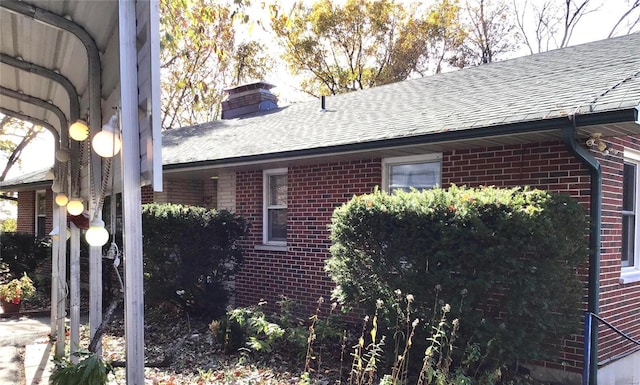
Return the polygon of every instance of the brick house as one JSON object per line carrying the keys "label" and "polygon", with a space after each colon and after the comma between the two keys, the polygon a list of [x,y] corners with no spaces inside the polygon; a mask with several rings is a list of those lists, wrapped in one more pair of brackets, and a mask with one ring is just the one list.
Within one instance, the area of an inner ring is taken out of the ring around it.
{"label": "brick house", "polygon": [[53,194],[50,188],[53,180],[48,174],[48,170],[42,170],[25,174],[17,178],[5,181],[6,187],[0,187],[0,191],[7,191],[18,192],[17,209],[17,232],[32,233],[40,237],[45,237],[52,231],[53,225],[52,213],[54,205],[53,198]]}
{"label": "brick house", "polygon": [[[250,305],[262,298],[272,302],[283,294],[297,301],[302,312],[310,312],[319,296],[328,296],[334,286],[324,271],[324,261],[329,255],[328,225],[334,209],[355,195],[370,192],[377,186],[387,191],[398,188],[461,185],[527,186],[569,194],[588,208],[592,224],[589,263],[584,275],[588,290],[584,309],[596,313],[636,340],[640,339],[640,246],[640,215],[637,202],[640,189],[640,33],[631,35],[330,97],[320,101],[278,107],[270,85],[262,82],[230,89],[221,121],[168,130],[163,133],[164,190],[159,194],[143,188],[143,200],[189,204],[235,211],[252,223],[249,235],[243,240],[246,262],[236,280],[236,305]],[[590,340],[597,344],[597,353],[590,361],[600,365],[597,376],[602,384],[624,384],[640,376],[640,353],[636,346],[601,325]],[[570,383],[579,383],[583,366],[583,336],[568,339],[559,362],[544,363],[540,373]],[[19,193],[19,202],[24,201],[33,194],[33,186]],[[7,181],[0,188],[12,192],[21,186]],[[584,373],[593,377],[594,369]]]}

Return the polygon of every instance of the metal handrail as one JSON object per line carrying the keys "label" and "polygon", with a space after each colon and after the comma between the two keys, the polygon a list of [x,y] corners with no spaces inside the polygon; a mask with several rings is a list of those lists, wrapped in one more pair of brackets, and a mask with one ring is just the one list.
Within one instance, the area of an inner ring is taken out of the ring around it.
{"label": "metal handrail", "polygon": [[638,346],[634,351],[640,348],[640,342],[617,328],[601,317],[591,312],[586,312],[585,316],[584,354],[583,380],[582,385],[593,385],[597,384],[597,378],[590,378],[591,353],[592,355],[591,346],[592,321],[594,318],[627,340]]}

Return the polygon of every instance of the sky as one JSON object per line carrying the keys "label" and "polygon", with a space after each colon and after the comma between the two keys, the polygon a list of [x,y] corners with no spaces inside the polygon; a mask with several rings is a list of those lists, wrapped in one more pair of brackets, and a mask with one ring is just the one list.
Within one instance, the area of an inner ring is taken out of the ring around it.
{"label": "sky", "polygon": [[[598,7],[597,11],[584,15],[577,25],[572,35],[569,45],[575,45],[598,40],[606,39],[615,24],[628,8],[628,3],[633,0],[591,0],[594,7]],[[303,99],[308,96],[296,91],[296,80],[290,76],[282,63],[280,63],[281,68],[267,77],[266,81],[277,86],[271,91],[278,94],[280,104]],[[512,0],[517,2],[518,7],[524,7],[525,3],[539,6],[548,0]],[[293,3],[301,0],[279,0],[283,11],[289,10]],[[513,57],[522,56],[530,54],[528,48],[523,45],[519,51],[513,54]],[[394,0],[397,2],[409,4],[414,3],[414,0]],[[252,6],[257,9],[260,2],[252,2]],[[434,0],[421,0],[426,5]],[[638,15],[640,10],[636,9],[633,15]],[[551,0],[557,2],[564,3],[564,0]],[[533,22],[527,26],[533,29]],[[636,31],[640,30],[640,26],[636,26]],[[254,28],[258,32],[261,28]],[[619,27],[618,31],[625,30]],[[337,2],[345,0],[332,0]],[[314,1],[303,1],[306,3]],[[263,18],[263,22],[268,21]],[[529,10],[528,15],[532,14]]]}
{"label": "sky", "polygon": [[[570,41],[570,45],[575,45],[606,38],[614,24],[624,12],[627,6],[627,0],[603,0],[603,4],[597,13],[586,14],[577,26]],[[25,150],[21,158],[25,161],[18,167],[14,167],[7,178],[16,177],[28,172],[44,169],[53,164],[54,152],[51,134],[47,132],[37,138]],[[295,92],[295,80],[287,74],[286,70],[282,69],[268,76],[266,81],[277,86],[273,91],[278,94],[284,104],[303,98],[300,94]],[[282,5],[284,10],[292,0],[284,0]],[[528,0],[532,2],[540,2],[544,0]],[[529,52],[523,50],[521,55],[525,55]],[[516,0],[516,1],[524,3],[524,0]],[[260,28],[254,28],[255,32]],[[254,4],[260,3],[256,1]]]}

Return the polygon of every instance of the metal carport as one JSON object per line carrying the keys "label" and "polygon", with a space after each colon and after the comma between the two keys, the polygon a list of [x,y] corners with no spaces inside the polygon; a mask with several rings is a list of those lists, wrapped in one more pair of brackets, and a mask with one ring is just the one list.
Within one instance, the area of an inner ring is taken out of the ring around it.
{"label": "metal carport", "polygon": [[[101,219],[104,196],[122,192],[124,250],[125,254],[125,329],[128,384],[144,384],[143,295],[142,291],[141,186],[152,184],[155,190],[161,190],[161,172],[159,107],[159,14],[157,1],[125,0],[82,1],[78,0],[1,0],[0,5],[0,112],[55,130],[56,160],[42,159],[54,163],[54,189],[84,201],[86,214],[92,219]],[[55,355],[64,356],[64,320],[66,316],[66,266],[67,242],[54,237],[52,272],[51,336],[56,340]],[[93,336],[102,319],[102,247],[92,246],[88,257],[90,261],[90,329]],[[72,236],[69,245],[71,260],[70,294],[71,350],[79,337],[79,229],[71,225]],[[115,158],[102,158],[92,151],[90,141],[114,115],[117,120],[123,149]],[[82,142],[69,138],[69,125],[79,119],[87,121],[90,137]],[[67,228],[66,207],[54,205],[54,227],[61,229]]]}

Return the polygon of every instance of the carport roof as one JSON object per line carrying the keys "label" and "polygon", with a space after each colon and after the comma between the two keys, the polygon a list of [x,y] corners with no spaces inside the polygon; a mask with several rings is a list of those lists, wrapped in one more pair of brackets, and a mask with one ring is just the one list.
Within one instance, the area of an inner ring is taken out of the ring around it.
{"label": "carport roof", "polygon": [[[110,38],[118,31],[118,1],[92,1],[68,0],[64,1],[34,0],[23,1],[1,0],[0,5],[0,85],[0,107],[50,123],[64,138],[67,126],[61,131],[62,120],[56,113],[40,105],[13,97],[11,91],[34,98],[59,108],[68,122],[79,117],[86,119],[90,108],[88,95],[90,87],[87,72],[90,65],[84,44],[76,35],[62,28],[69,27],[88,36],[89,44],[94,44],[100,54],[114,48],[109,46]],[[95,69],[98,74],[102,73],[101,96],[106,96],[115,86],[118,80],[118,65]],[[77,101],[71,100],[65,87],[58,81],[42,75],[47,72],[65,79],[77,94]],[[54,27],[46,22],[56,24],[62,27]],[[79,106],[74,112],[74,103]]]}
{"label": "carport roof", "polygon": [[[131,158],[126,162],[140,163],[140,183],[161,186],[160,168],[159,79],[159,60],[158,3],[145,1],[25,0],[0,0],[0,113],[43,126],[54,133],[55,147],[69,151],[70,160],[37,159],[44,164],[55,163],[54,170],[57,184],[64,192],[79,196],[88,201],[102,201],[96,194],[102,182],[103,172],[120,167],[121,159],[114,159],[112,167],[101,166],[110,162],[101,159],[90,147],[89,140],[81,141],[69,140],[68,126],[79,118],[85,120],[90,130],[91,139],[112,116],[118,116],[123,138],[133,133],[125,143],[139,149],[129,152]],[[114,188],[124,189],[121,174],[116,172],[114,178]],[[126,77],[125,86],[121,85],[121,75]],[[99,205],[92,205],[91,209],[99,209]]]}

